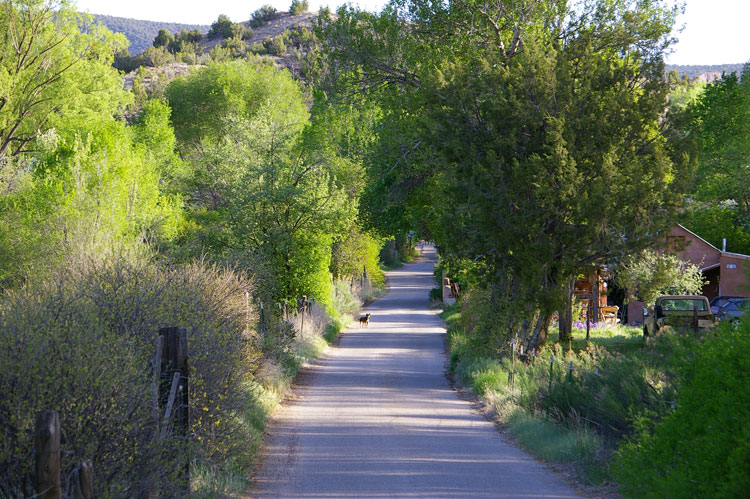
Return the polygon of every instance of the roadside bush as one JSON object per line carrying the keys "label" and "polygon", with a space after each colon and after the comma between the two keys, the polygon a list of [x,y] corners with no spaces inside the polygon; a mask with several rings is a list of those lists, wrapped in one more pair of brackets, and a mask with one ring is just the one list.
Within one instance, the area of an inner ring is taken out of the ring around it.
{"label": "roadside bush", "polygon": [[380,260],[386,268],[396,268],[401,265],[396,248],[396,244],[395,240],[392,239],[385,241],[380,251]]}
{"label": "roadside bush", "polygon": [[352,278],[359,279],[365,270],[372,284],[377,287],[383,287],[385,283],[385,276],[379,266],[378,257],[380,251],[381,243],[378,239],[359,230],[355,225],[346,233],[346,237],[333,243],[332,250],[331,271],[334,276],[341,278]]}
{"label": "roadside bush", "polygon": [[336,315],[341,318],[348,317],[353,318],[359,311],[361,303],[354,285],[350,281],[344,280],[335,280],[332,295],[332,307]]}
{"label": "roadside bush", "polygon": [[[245,293],[252,290],[251,284],[231,272],[199,263],[165,270],[142,254],[122,250],[93,257],[70,258],[62,269],[3,296],[0,305],[0,383],[4,390],[0,402],[0,496],[33,494],[28,488],[33,459],[33,426],[36,413],[47,410],[58,410],[63,434],[63,468],[66,475],[82,459],[92,460],[96,474],[97,497],[140,496],[155,492],[167,496],[176,495],[175,456],[200,462],[214,462],[245,456],[249,430],[238,416],[248,398],[245,386],[259,358],[256,338],[248,325],[256,316],[248,309]],[[187,327],[190,358],[190,443],[175,438],[157,439],[151,391],[151,365],[158,328],[165,326]]]}
{"label": "roadside bush", "polygon": [[[552,387],[541,394],[540,407],[549,416],[564,424],[575,424],[580,418],[595,426],[600,433],[616,439],[632,432],[632,416],[647,411],[653,414],[664,414],[675,397],[674,388],[662,379],[663,375],[650,368],[639,358],[612,354],[603,348],[597,348],[592,345],[588,350],[564,357],[564,363],[554,366]],[[574,369],[571,375],[566,369],[568,361],[574,361]],[[548,363],[549,356],[541,362]]]}
{"label": "roadside bush", "polygon": [[708,335],[702,344],[696,346],[693,360],[682,364],[676,410],[654,425],[651,414],[645,414],[636,421],[638,432],[619,450],[614,469],[625,496],[669,497],[743,497],[750,488],[750,432],[745,415],[750,414],[750,392],[747,388],[750,370],[750,319],[746,318],[736,330],[729,324],[724,324],[715,335]]}

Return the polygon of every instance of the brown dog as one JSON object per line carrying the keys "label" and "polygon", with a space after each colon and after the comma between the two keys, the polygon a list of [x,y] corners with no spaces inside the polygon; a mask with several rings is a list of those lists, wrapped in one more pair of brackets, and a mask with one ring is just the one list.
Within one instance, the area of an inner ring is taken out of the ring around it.
{"label": "brown dog", "polygon": [[360,327],[368,327],[369,325],[369,320],[371,315],[370,313],[366,313],[365,315],[360,317],[359,320]]}

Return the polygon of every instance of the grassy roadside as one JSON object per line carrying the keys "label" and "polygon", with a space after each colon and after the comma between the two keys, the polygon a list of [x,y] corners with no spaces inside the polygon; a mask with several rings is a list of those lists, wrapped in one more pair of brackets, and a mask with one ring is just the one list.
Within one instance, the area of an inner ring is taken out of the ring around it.
{"label": "grassy roadside", "polygon": [[488,346],[486,330],[476,328],[476,317],[463,317],[457,306],[446,308],[441,315],[446,322],[451,371],[458,382],[470,387],[492,410],[501,424],[530,453],[561,468],[581,485],[585,494],[608,495],[618,491],[627,497],[742,497],[750,486],[750,431],[742,414],[750,414],[750,393],[746,389],[750,367],[750,315],[738,323],[723,323],[712,329],[697,332],[667,328],[656,337],[643,338],[638,328],[593,328],[590,342],[584,340],[585,331],[574,332],[575,341],[562,349],[554,333],[538,355],[514,363],[506,351],[494,353]]}
{"label": "grassy roadside", "polygon": [[[459,384],[469,387],[483,401],[506,431],[527,451],[538,458],[562,467],[582,485],[599,489],[606,488],[612,479],[606,464],[615,449],[614,443],[594,431],[577,416],[561,421],[561,417],[555,418],[538,409],[538,403],[544,392],[549,392],[549,387],[563,381],[566,375],[559,364],[550,369],[549,357],[565,358],[565,354],[554,347],[547,349],[542,356],[546,360],[526,365],[519,361],[513,362],[507,358],[500,361],[477,353],[471,340],[463,328],[459,305],[445,307],[440,315],[445,321],[448,328],[447,340],[450,358],[450,370]],[[627,345],[638,340],[634,329],[619,328],[614,330],[599,330],[592,333],[594,342],[604,344],[620,344]],[[573,350],[586,349],[585,340],[575,340]]]}

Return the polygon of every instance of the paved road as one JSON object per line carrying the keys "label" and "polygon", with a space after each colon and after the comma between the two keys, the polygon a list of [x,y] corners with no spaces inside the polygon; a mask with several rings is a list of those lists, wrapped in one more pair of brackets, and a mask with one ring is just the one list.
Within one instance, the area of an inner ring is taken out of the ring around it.
{"label": "paved road", "polygon": [[444,330],[442,322],[429,307],[428,292],[435,285],[432,273],[435,256],[433,247],[425,247],[425,259],[388,273],[391,292],[368,307],[373,316],[369,328],[347,330],[339,345],[315,366],[297,398],[285,408],[270,429],[270,437],[265,448],[263,464],[256,477],[255,497],[322,498],[381,498],[385,497],[434,498],[577,497],[573,489],[558,476],[506,442],[494,427],[453,391],[445,377]]}

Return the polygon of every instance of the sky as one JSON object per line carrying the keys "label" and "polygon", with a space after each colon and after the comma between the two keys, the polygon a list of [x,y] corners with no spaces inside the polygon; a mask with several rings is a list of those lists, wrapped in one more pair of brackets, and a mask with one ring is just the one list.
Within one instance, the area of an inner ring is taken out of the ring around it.
{"label": "sky", "polygon": [[[667,57],[668,64],[686,64],[703,65],[742,63],[750,61],[750,40],[748,36],[748,20],[750,16],[750,0],[685,0],[685,13],[678,18],[677,27],[685,27],[674,35],[680,40]],[[234,22],[247,21],[251,13],[264,4],[270,4],[280,11],[288,11],[292,0],[94,0],[77,0],[78,9],[86,12],[145,20],[209,25],[221,14],[228,15]],[[359,0],[350,2],[366,10],[379,11],[387,0]],[[316,12],[321,5],[334,9],[345,0],[309,0],[310,11]]]}

